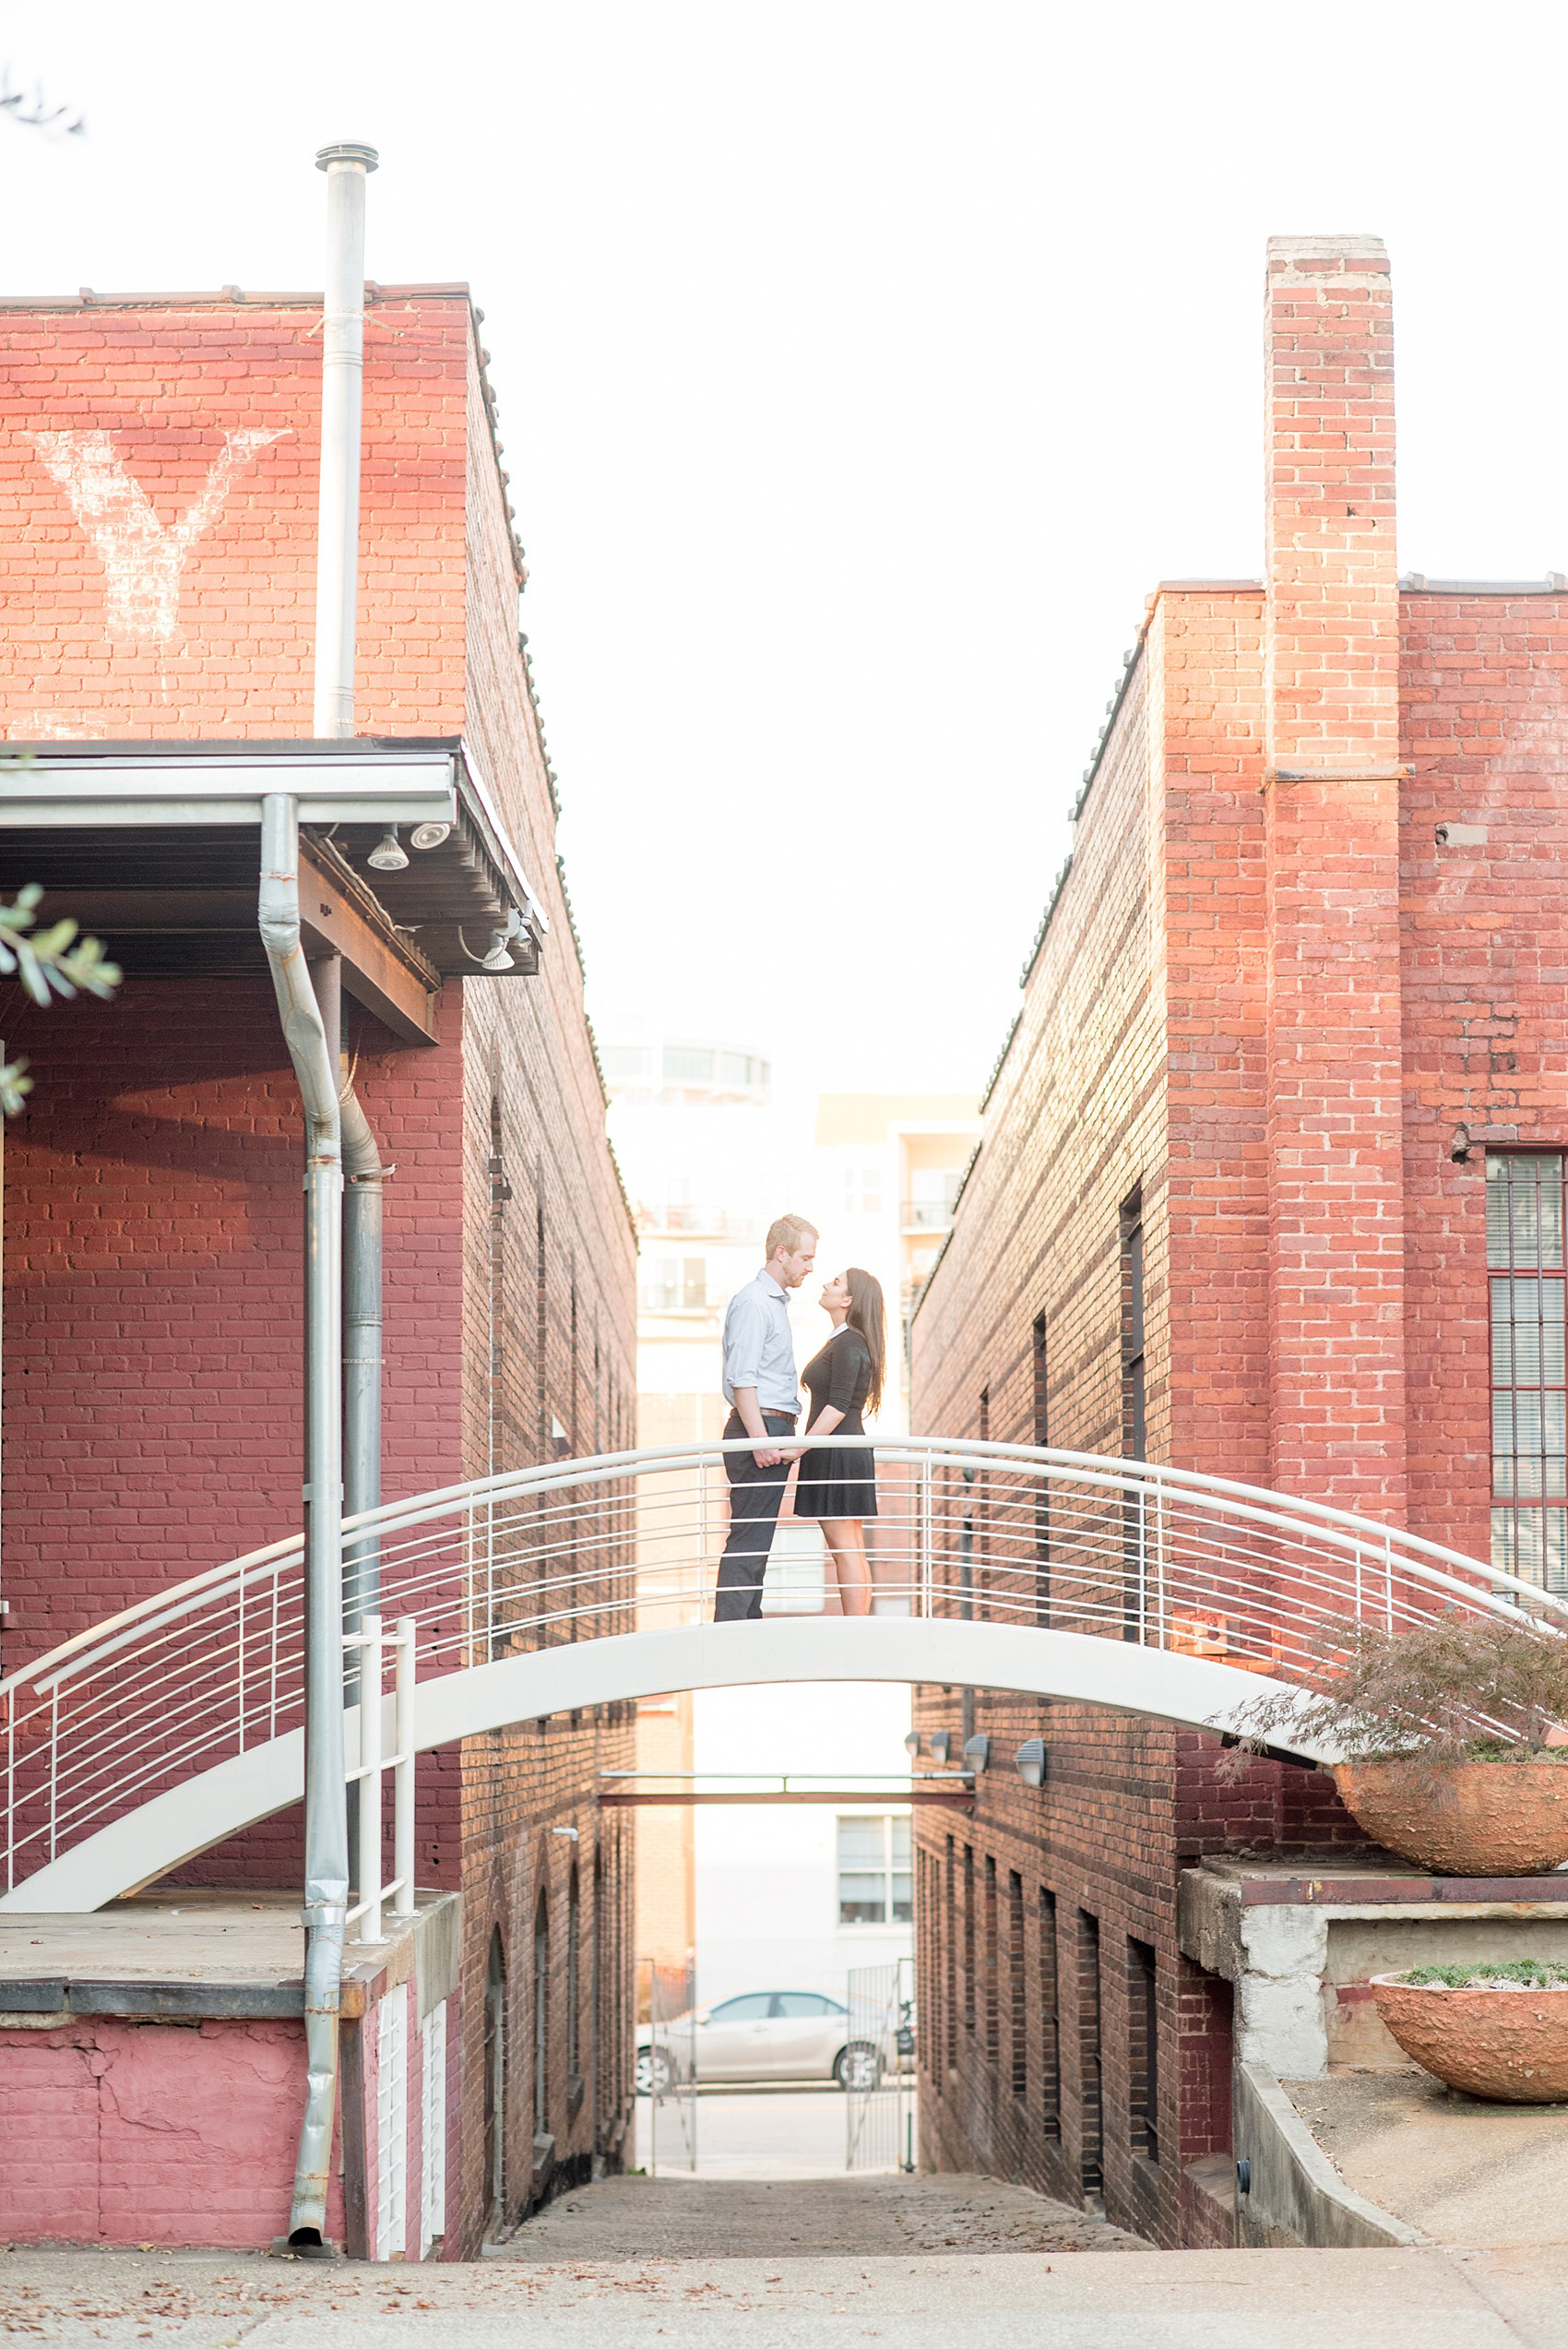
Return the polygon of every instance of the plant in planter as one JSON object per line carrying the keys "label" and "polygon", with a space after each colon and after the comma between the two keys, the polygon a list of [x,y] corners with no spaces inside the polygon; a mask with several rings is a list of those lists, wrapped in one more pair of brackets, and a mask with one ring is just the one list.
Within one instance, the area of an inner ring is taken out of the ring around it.
{"label": "plant in planter", "polygon": [[1513,2103],[1554,2103],[1568,2100],[1568,1966],[1536,1961],[1493,1963],[1484,1961],[1473,1965],[1428,1965],[1374,1977],[1372,1987],[1383,2021],[1405,2053],[1451,2086],[1475,2096]]}
{"label": "plant in planter", "polygon": [[1529,1876],[1568,1861],[1568,1740],[1560,1725],[1568,1716],[1568,1638],[1527,1620],[1450,1610],[1396,1634],[1353,1619],[1324,1622],[1304,1673],[1307,1692],[1270,1696],[1240,1714],[1241,1747],[1232,1767],[1284,1729],[1337,1752],[1335,1783],[1348,1810],[1377,1842],[1428,1868],[1460,1877]]}

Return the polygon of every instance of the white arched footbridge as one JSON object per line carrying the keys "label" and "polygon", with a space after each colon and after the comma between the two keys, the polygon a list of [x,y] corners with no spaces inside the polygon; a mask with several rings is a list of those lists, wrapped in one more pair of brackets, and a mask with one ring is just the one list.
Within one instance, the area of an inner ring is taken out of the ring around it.
{"label": "white arched footbridge", "polygon": [[[1329,1508],[1147,1463],[977,1442],[919,1438],[877,1447],[876,1613],[863,1620],[826,1614],[815,1529],[784,1520],[763,1621],[707,1622],[726,1520],[721,1445],[645,1450],[520,1471],[386,1506],[345,1525],[350,1619],[372,1614],[404,1626],[408,1749],[422,1751],[521,1720],[683,1689],[789,1681],[929,1681],[1038,1693],[1222,1732],[1259,1696],[1299,1688],[1326,1624],[1352,1617],[1399,1629],[1444,1607],[1568,1619],[1568,1604],[1461,1554]],[[82,1911],[121,1896],[301,1798],[303,1788],[302,1546],[296,1537],[223,1566],[126,1609],[0,1682],[6,1911]],[[360,1760],[359,1710],[345,1719],[350,1769]],[[377,1746],[391,1752],[397,1714],[386,1696]],[[1320,1759],[1311,1743],[1275,1730],[1275,1744]]]}

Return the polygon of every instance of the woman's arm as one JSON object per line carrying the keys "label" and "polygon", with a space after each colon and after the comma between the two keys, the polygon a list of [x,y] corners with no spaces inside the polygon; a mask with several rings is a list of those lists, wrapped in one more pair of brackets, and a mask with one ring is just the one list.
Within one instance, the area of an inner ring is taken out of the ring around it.
{"label": "woman's arm", "polygon": [[829,1359],[828,1396],[833,1409],[835,1425],[845,1419],[854,1405],[862,1373],[869,1362],[869,1353],[859,1333],[850,1331],[840,1336],[834,1344]]}
{"label": "woman's arm", "polygon": [[831,1404],[824,1405],[820,1413],[805,1431],[807,1436],[826,1436],[835,1431],[846,1418],[846,1413]]}

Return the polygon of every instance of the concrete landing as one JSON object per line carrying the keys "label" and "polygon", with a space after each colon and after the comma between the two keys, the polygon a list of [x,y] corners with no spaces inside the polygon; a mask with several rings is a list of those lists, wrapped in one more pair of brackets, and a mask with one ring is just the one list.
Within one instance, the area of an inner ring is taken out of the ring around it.
{"label": "concrete landing", "polygon": [[1568,2105],[1532,2107],[1488,2104],[1454,2093],[1422,2070],[1341,2074],[1280,2084],[1348,2186],[1436,2243],[1515,2249],[1568,2244]]}
{"label": "concrete landing", "polygon": [[530,2261],[773,2258],[951,2256],[955,2252],[1141,2252],[1151,2248],[1139,2237],[1020,2187],[983,2176],[904,2175],[849,2176],[840,2171],[837,2178],[773,2182],[625,2176],[567,2192],[485,2251],[487,2257]]}
{"label": "concrete landing", "polygon": [[[283,2019],[303,2016],[304,1941],[298,1892],[196,1890],[136,1894],[89,1914],[0,1913],[0,2027],[50,2029],[73,2017],[103,2016],[131,2019]],[[385,1918],[382,1943],[347,1943],[344,1962],[344,2012],[352,2017],[381,1985],[406,1978],[413,1964],[434,1968],[455,1987],[461,1905],[456,1894],[421,1892],[412,1919]]]}

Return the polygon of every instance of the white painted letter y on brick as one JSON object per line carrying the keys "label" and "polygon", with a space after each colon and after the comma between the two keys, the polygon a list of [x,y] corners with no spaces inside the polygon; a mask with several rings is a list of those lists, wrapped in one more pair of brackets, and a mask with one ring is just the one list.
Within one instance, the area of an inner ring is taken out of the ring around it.
{"label": "white painted letter y on brick", "polygon": [[50,475],[66,493],[74,513],[102,564],[106,579],[108,628],[113,636],[166,645],[176,631],[181,577],[190,546],[216,521],[228,498],[236,468],[252,462],[260,449],[287,433],[261,428],[242,428],[225,433],[223,448],[211,464],[202,491],[177,522],[166,529],[104,431],[42,431],[30,434]]}

